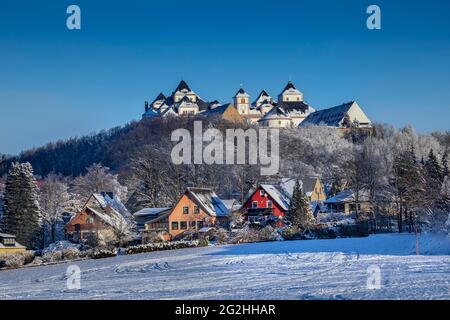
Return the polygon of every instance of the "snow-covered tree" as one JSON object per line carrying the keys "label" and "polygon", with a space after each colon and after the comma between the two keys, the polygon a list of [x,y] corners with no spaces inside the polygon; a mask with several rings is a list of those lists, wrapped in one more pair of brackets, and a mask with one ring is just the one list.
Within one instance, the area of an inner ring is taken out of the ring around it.
{"label": "snow-covered tree", "polygon": [[303,231],[309,229],[315,223],[315,219],[307,196],[303,192],[300,186],[300,182],[297,180],[295,184],[291,200],[289,209],[285,217],[286,222],[294,227],[298,228]]}
{"label": "snow-covered tree", "polygon": [[18,242],[30,248],[36,248],[42,245],[40,237],[40,229],[41,213],[38,198],[38,189],[31,164],[27,163],[13,163],[12,167],[9,172],[7,177],[5,189],[4,209],[3,228],[6,233],[14,234]]}
{"label": "snow-covered tree", "polygon": [[449,176],[450,175],[448,163],[448,151],[446,150],[443,155],[442,158],[441,162],[442,164],[442,173],[443,177]]}
{"label": "snow-covered tree", "polygon": [[44,227],[44,240],[47,246],[47,230],[50,230],[49,241],[51,243],[57,241],[57,226],[61,221],[63,213],[68,209],[69,201],[68,185],[62,178],[60,175],[53,174],[49,174],[42,182],[39,187],[39,192],[40,198],[39,202],[41,207]]}
{"label": "snow-covered tree", "polygon": [[123,201],[126,200],[128,191],[126,187],[120,184],[118,180],[118,175],[111,173],[109,168],[105,167],[100,164],[95,164],[87,168],[87,172],[85,175],[75,178],[72,184],[71,191],[74,194],[84,203],[92,193],[107,192],[113,192],[117,197]]}

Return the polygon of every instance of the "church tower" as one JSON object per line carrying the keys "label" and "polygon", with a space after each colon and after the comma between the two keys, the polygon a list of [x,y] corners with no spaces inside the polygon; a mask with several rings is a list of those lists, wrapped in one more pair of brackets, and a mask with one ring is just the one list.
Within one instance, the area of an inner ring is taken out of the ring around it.
{"label": "church tower", "polygon": [[234,104],[236,108],[240,114],[249,114],[250,112],[250,97],[245,91],[243,88],[240,88],[238,92],[236,94],[233,99],[234,100]]}

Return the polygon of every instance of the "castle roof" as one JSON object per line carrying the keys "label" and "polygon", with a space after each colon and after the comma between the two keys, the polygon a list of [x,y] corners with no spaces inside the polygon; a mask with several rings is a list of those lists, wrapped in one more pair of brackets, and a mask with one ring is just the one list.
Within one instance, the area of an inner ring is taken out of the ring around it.
{"label": "castle roof", "polygon": [[235,97],[237,96],[244,95],[248,96],[248,95],[242,87],[241,87],[235,95]]}
{"label": "castle roof", "polygon": [[268,112],[264,115],[264,117],[257,121],[273,120],[280,119],[288,120],[292,118],[284,112],[279,107],[275,106]]}
{"label": "castle roof", "polygon": [[345,103],[338,106],[326,109],[320,110],[310,114],[300,125],[301,126],[326,124],[324,125],[335,127],[342,127],[344,119],[349,112],[353,112],[354,118],[349,119],[352,121],[357,120],[364,123],[370,123],[370,121],[355,101],[352,101]]}
{"label": "castle roof", "polygon": [[184,80],[181,80],[179,84],[175,90],[175,92],[179,92],[184,90],[187,91],[192,91],[188,85]]}

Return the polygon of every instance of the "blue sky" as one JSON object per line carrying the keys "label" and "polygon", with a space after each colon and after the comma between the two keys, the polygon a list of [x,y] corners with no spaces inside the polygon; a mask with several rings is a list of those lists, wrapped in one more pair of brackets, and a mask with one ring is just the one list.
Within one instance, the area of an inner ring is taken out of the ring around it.
{"label": "blue sky", "polygon": [[[373,121],[390,123],[398,127],[411,124],[420,132],[450,129],[450,0],[411,1],[401,0],[377,1],[346,0],[342,1],[266,1],[240,0],[201,1],[195,0],[129,1],[43,1],[1,0],[0,5],[0,153],[15,154],[25,149],[52,141],[99,131],[140,118],[145,100],[151,100],[161,91],[169,94],[182,78],[204,99],[229,102],[241,83],[254,98],[263,87],[273,96],[277,95],[290,78],[304,94],[306,101],[318,110],[356,99]],[[82,14],[82,31],[69,31],[66,27],[66,7],[71,4],[80,5]],[[366,8],[371,4],[379,4],[382,14],[382,31],[371,31],[366,28]]]}

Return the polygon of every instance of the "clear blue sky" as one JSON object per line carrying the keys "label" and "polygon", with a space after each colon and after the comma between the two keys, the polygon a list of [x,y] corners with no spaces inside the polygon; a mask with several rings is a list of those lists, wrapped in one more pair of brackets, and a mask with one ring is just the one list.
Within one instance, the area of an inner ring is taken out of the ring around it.
{"label": "clear blue sky", "polygon": [[[409,1],[392,0],[362,1],[351,0],[339,1],[288,1],[284,0],[268,1],[223,0],[217,1],[178,0],[152,1],[122,1],[64,0],[44,1],[0,0],[0,153],[15,154],[25,149],[59,139],[86,134],[126,123],[141,116],[144,100],[151,100],[161,91],[169,94],[181,79],[185,79],[198,94],[207,100],[229,101],[241,83],[254,98],[263,87],[273,96],[277,95],[290,78],[303,93],[308,103],[319,109],[356,99],[373,121],[390,123],[398,127],[411,123],[420,132],[450,130],[450,0]],[[66,27],[66,7],[71,4],[80,5],[82,12],[82,31],[69,31]],[[377,3],[382,9],[382,31],[371,31],[366,28],[366,7]]]}

